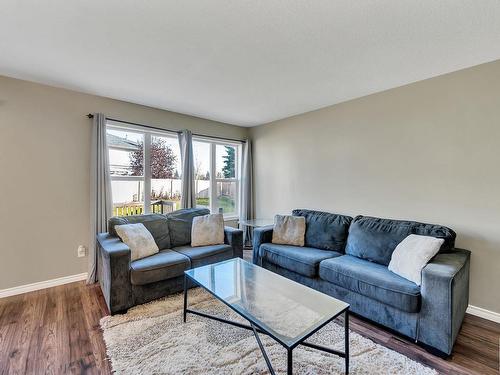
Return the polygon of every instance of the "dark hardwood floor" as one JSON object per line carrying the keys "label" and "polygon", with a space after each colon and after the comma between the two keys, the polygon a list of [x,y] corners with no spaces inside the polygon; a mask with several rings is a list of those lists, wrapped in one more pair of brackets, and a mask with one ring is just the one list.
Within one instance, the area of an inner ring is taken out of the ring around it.
{"label": "dark hardwood floor", "polygon": [[0,299],[0,374],[89,374],[110,373],[109,363],[106,359],[106,351],[99,324],[99,319],[109,313],[98,285],[86,286],[83,281],[16,296]]}
{"label": "dark hardwood floor", "polygon": [[[111,369],[106,357],[106,352],[99,324],[100,318],[108,314],[99,286],[86,286],[83,281],[11,297],[0,299],[0,374],[63,374],[67,373],[84,374],[109,374]],[[444,359],[434,356],[415,344],[355,316],[351,320],[351,329],[376,342],[404,354],[445,374],[499,374],[499,353],[500,325],[467,314],[451,358]]]}

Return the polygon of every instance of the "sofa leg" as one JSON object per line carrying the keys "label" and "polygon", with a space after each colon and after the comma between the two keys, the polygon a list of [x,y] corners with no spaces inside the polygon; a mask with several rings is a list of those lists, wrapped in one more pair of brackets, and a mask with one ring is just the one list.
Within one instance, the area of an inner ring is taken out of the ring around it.
{"label": "sofa leg", "polygon": [[111,313],[112,317],[114,315],[123,315],[127,313],[128,311],[128,309],[122,309]]}

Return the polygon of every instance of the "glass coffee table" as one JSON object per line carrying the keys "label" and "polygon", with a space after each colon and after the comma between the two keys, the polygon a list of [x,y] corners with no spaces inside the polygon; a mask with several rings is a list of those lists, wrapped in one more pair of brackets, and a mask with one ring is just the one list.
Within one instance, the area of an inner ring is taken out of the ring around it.
{"label": "glass coffee table", "polygon": [[[345,358],[345,373],[349,372],[349,304],[343,302],[334,298],[260,267],[239,258],[229,260],[184,271],[184,323],[188,312],[194,314],[253,331],[257,342],[271,374],[275,374],[274,370],[258,334],[266,334],[281,344],[287,351],[287,374],[292,374],[292,355],[293,349],[300,345],[312,348]],[[190,280],[203,288],[249,322],[249,325],[225,319],[188,308],[188,284]],[[343,352],[305,341],[312,335],[341,314],[344,314],[344,325],[345,339]]]}

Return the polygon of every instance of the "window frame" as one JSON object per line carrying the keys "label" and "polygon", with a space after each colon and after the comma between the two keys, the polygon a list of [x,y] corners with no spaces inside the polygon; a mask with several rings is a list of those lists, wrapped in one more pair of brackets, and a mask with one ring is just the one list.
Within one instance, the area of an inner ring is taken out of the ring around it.
{"label": "window frame", "polygon": [[[210,198],[209,203],[209,208],[211,213],[217,213],[218,209],[216,205],[217,199],[217,182],[235,182],[236,186],[235,190],[236,194],[235,201],[235,212],[229,213],[227,214],[223,212],[224,221],[239,220],[240,206],[240,198],[241,194],[240,190],[241,182],[241,171],[242,149],[242,143],[237,141],[224,140],[213,138],[206,136],[193,136],[192,138],[193,142],[202,142],[210,145],[209,152],[210,159],[209,162],[209,194]],[[217,178],[216,173],[216,150],[218,145],[235,147],[235,178]]]}
{"label": "window frame", "polygon": [[[143,214],[151,214],[151,181],[152,177],[151,166],[151,143],[152,137],[156,136],[174,138],[178,140],[177,132],[168,131],[154,130],[129,124],[124,124],[110,120],[106,120],[106,130],[127,131],[125,132],[140,134],[143,136],[143,176],[121,176],[111,175],[111,182],[116,181],[134,181],[143,182],[143,191],[144,195],[143,208]],[[114,147],[108,147],[108,152],[112,149],[121,149]]]}

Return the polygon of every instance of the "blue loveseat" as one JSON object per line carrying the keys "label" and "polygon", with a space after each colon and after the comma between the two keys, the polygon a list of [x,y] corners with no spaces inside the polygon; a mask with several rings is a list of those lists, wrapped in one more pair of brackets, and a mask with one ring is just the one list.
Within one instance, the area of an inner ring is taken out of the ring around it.
{"label": "blue loveseat", "polygon": [[[105,300],[109,309],[112,314],[123,311],[135,305],[144,303],[183,290],[184,270],[229,259],[235,257],[242,257],[243,247],[243,231],[225,226],[224,244],[209,246],[191,247],[191,229],[193,217],[208,214],[210,210],[193,208],[179,210],[166,215],[154,214],[110,218],[108,225],[108,232],[97,234],[98,246],[98,277]],[[119,239],[114,226],[129,223],[142,223],[151,233],[161,252],[148,257],[132,261],[129,247]]]}
{"label": "blue loveseat", "polygon": [[[361,216],[353,217],[308,210],[294,210],[292,214],[296,216],[304,216],[306,221],[305,247],[271,244],[273,226],[259,228],[254,231],[253,248],[253,262],[279,274],[349,303],[353,312],[396,331],[446,355],[450,355],[468,304],[470,251],[454,248],[456,234],[450,229],[443,226],[406,221]],[[439,253],[423,269],[421,287],[387,269],[395,246],[410,234],[426,235],[445,239]]]}

